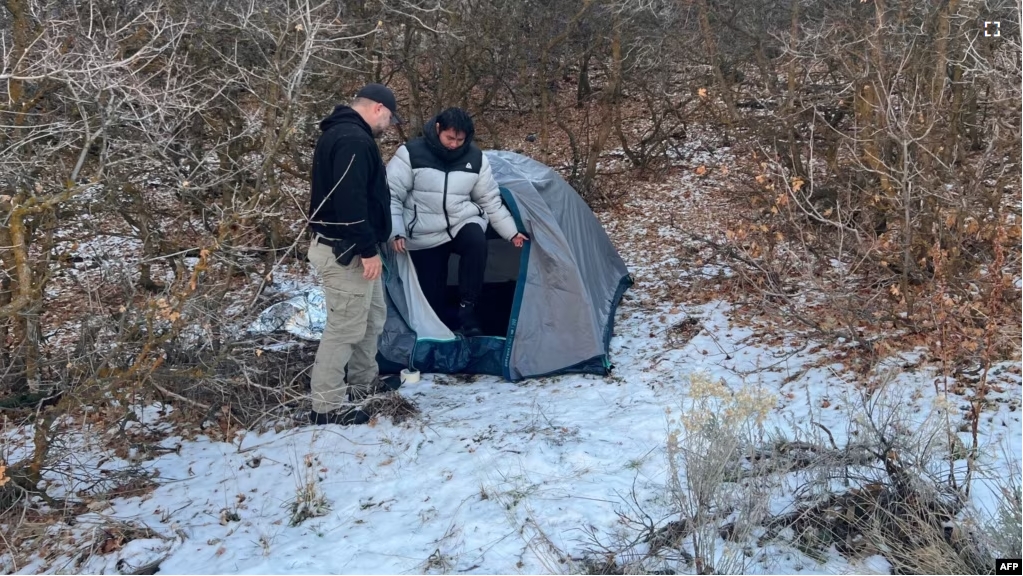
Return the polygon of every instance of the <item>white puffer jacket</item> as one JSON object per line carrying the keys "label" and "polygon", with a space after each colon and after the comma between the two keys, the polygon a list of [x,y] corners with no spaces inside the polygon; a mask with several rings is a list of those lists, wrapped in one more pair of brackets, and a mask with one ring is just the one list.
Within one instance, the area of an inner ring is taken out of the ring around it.
{"label": "white puffer jacket", "polygon": [[498,185],[493,177],[489,163],[478,147],[469,142],[461,149],[454,152],[438,149],[439,141],[434,134],[433,143],[422,137],[414,139],[399,148],[387,166],[387,178],[391,195],[392,236],[405,236],[408,249],[415,250],[431,248],[452,240],[466,223],[476,222],[486,230],[488,221],[502,238],[510,240],[518,233],[514,219],[502,201]]}

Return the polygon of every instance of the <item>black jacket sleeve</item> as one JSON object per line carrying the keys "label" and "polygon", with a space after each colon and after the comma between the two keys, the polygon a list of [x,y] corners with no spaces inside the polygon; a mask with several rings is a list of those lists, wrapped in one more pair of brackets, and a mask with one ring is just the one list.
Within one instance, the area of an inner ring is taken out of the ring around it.
{"label": "black jacket sleeve", "polygon": [[336,144],[332,155],[333,173],[338,180],[333,185],[334,189],[330,200],[334,208],[334,213],[340,216],[340,226],[343,238],[355,244],[355,250],[361,257],[368,258],[377,255],[376,240],[374,230],[369,218],[368,204],[370,193],[370,179],[374,158],[366,143],[359,141]]}

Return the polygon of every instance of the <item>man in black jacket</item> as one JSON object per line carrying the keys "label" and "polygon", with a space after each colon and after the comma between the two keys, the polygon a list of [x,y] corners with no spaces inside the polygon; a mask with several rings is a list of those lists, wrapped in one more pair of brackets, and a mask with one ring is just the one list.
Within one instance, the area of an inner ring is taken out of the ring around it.
{"label": "man in black jacket", "polygon": [[[350,106],[340,105],[320,124],[322,131],[314,152],[311,177],[310,228],[314,235],[307,256],[322,278],[328,315],[311,374],[312,404],[311,423],[359,424],[368,421],[370,416],[357,404],[379,389],[379,368],[376,362],[377,340],[383,328],[386,312],[381,276],[382,268],[378,247],[388,240],[391,232],[390,201],[385,169],[375,140],[392,124],[398,122],[395,98],[391,90],[379,84],[371,84],[361,89]],[[344,372],[347,364],[348,382],[346,387]]]}

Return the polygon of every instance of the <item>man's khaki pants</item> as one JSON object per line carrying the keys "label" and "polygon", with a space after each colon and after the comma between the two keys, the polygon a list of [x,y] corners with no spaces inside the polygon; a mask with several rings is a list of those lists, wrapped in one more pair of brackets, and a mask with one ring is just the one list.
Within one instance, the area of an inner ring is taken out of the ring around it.
{"label": "man's khaki pants", "polygon": [[382,279],[370,281],[363,278],[363,268],[360,257],[356,256],[348,266],[337,264],[331,247],[313,240],[308,253],[308,259],[318,271],[322,281],[327,309],[326,323],[316,356],[311,375],[312,409],[320,414],[339,408],[345,400],[346,388],[344,377],[345,366],[348,365],[348,383],[355,391],[369,392],[379,375],[379,368],[376,360],[378,338],[382,331],[386,317]]}

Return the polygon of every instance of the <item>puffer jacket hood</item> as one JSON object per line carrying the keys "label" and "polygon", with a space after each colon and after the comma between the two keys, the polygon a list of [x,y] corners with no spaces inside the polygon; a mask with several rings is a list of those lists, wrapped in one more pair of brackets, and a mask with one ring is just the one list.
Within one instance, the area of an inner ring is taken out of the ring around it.
{"label": "puffer jacket hood", "polygon": [[473,147],[474,128],[466,132],[464,144],[452,150],[445,147],[440,141],[439,135],[436,128],[437,120],[437,116],[434,116],[425,123],[423,129],[423,138],[427,146],[434,155],[448,163],[451,163],[460,158]]}

